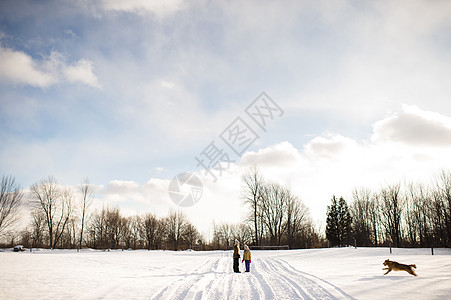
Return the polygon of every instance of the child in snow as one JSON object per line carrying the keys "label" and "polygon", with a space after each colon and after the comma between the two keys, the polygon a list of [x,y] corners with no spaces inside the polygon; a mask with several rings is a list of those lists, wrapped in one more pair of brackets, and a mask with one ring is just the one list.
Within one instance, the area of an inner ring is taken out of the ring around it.
{"label": "child in snow", "polygon": [[240,273],[239,268],[239,260],[240,256],[239,251],[240,251],[239,246],[239,241],[237,240],[236,239],[234,245],[233,262],[233,269],[235,273]]}
{"label": "child in snow", "polygon": [[245,262],[245,266],[246,270],[245,272],[250,272],[251,254],[251,253],[248,246],[246,244],[244,247],[243,259],[242,262],[244,261]]}

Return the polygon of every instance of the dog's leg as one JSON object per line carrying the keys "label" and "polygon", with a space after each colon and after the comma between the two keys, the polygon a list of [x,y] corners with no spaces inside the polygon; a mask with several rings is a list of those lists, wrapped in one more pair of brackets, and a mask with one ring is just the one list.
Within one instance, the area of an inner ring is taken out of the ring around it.
{"label": "dog's leg", "polygon": [[388,268],[388,271],[385,273],[383,274],[386,275],[392,270]]}
{"label": "dog's leg", "polygon": [[413,268],[411,266],[409,271],[408,269],[408,273],[412,274],[410,275],[418,276],[415,272]]}

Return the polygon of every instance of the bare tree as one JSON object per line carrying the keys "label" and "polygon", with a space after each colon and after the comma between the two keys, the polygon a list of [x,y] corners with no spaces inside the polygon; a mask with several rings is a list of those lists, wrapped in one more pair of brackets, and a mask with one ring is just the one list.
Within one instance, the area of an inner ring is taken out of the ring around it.
{"label": "bare tree", "polygon": [[24,247],[28,248],[32,247],[32,241],[33,239],[32,232],[29,231],[31,230],[25,229],[20,232],[20,237],[21,243]]}
{"label": "bare tree", "polygon": [[154,241],[155,249],[162,249],[163,247],[163,242],[164,242],[167,235],[167,232],[168,230],[166,226],[166,222],[165,219],[157,219],[157,226],[155,239]]}
{"label": "bare tree", "polygon": [[380,241],[380,237],[381,227],[380,206],[379,196],[377,193],[373,193],[368,207],[369,211],[369,221],[373,239],[373,243],[376,247]]}
{"label": "bare tree", "polygon": [[247,204],[251,207],[251,220],[253,224],[254,228],[254,243],[259,246],[261,242],[260,238],[261,232],[260,222],[259,203],[261,200],[262,195],[261,194],[263,183],[263,177],[255,166],[242,176],[243,187],[242,190],[242,197]]}
{"label": "bare tree", "polygon": [[133,228],[132,230],[133,224],[133,217],[128,217],[130,218],[124,217],[123,216],[123,220],[122,241],[124,242],[125,246],[126,249],[131,248],[131,245],[133,241]]}
{"label": "bare tree", "polygon": [[174,251],[177,251],[179,247],[179,244],[183,238],[183,237],[187,223],[187,219],[182,213],[181,211],[175,211],[171,210],[168,217],[166,219],[166,225],[167,235],[168,241],[172,243]]}
{"label": "bare tree", "polygon": [[428,189],[421,184],[410,183],[408,186],[407,199],[408,208],[407,206],[408,214],[407,223],[409,224],[408,233],[411,242],[416,242],[416,235],[418,235],[419,243],[420,247],[431,246],[431,230],[432,222],[430,217],[433,209],[432,207],[431,194]]}
{"label": "bare tree", "polygon": [[105,208],[100,212],[96,211],[91,215],[91,219],[90,223],[88,227],[89,239],[90,239],[91,247],[96,248],[107,248],[107,239],[106,216],[106,210]]}
{"label": "bare tree", "polygon": [[78,222],[78,218],[75,216],[70,217],[70,218],[66,227],[66,241],[65,242],[70,245],[70,248],[74,249],[78,247],[77,239],[78,231],[79,233]]}
{"label": "bare tree", "polygon": [[83,240],[83,234],[86,221],[87,213],[87,211],[90,206],[92,202],[92,188],[87,178],[86,177],[80,187],[81,196],[80,203],[81,221],[79,241],[78,249],[81,249]]}
{"label": "bare tree", "polygon": [[307,207],[296,197],[290,193],[288,200],[288,205],[286,211],[286,219],[284,227],[286,230],[287,241],[290,248],[294,247],[296,243],[295,242],[296,237],[298,237],[303,227],[307,226],[307,222],[309,217],[309,211]]}
{"label": "bare tree", "polygon": [[32,201],[43,211],[48,232],[49,241],[48,245],[52,248],[56,247],[62,235],[71,214],[72,208],[72,193],[68,190],[61,191],[61,189],[57,184],[56,180],[52,177],[48,177],[47,179],[42,180],[38,183],[32,185],[30,189]]}
{"label": "bare tree", "polygon": [[130,217],[131,218],[130,225],[130,231],[132,248],[137,250],[138,244],[140,241],[140,236],[141,228],[140,230],[141,224],[141,217],[137,215]]}
{"label": "bare tree", "polygon": [[16,184],[15,179],[11,176],[3,176],[1,181],[0,200],[0,236],[7,229],[11,226],[18,221],[18,211],[22,201],[23,193],[20,188],[18,184]]}
{"label": "bare tree", "polygon": [[109,240],[110,248],[118,249],[126,227],[126,219],[122,217],[122,216],[118,207],[113,208],[108,208],[106,211],[106,224],[107,228],[106,232]]}
{"label": "bare tree", "polygon": [[44,233],[45,223],[45,217],[43,211],[40,209],[35,209],[32,213],[32,221],[31,225],[32,237],[32,243],[31,247],[35,247],[39,248],[43,246]]}
{"label": "bare tree", "polygon": [[253,230],[251,225],[247,223],[241,223],[234,226],[233,227],[233,233],[234,237],[240,241],[243,245],[245,244],[249,244],[252,240],[254,236],[253,235]]}
{"label": "bare tree", "polygon": [[320,230],[315,227],[309,216],[308,215],[304,221],[302,226],[296,235],[296,239],[294,244],[296,248],[320,247],[324,247],[325,245],[324,241],[320,234]]}
{"label": "bare tree", "polygon": [[111,208],[109,207],[104,207],[101,211],[93,214],[91,223],[89,227],[89,231],[91,242],[94,248],[113,248],[117,249],[122,241],[125,231],[127,223],[125,218],[123,218],[118,207]]}
{"label": "bare tree", "polygon": [[235,230],[234,225],[232,225],[228,223],[223,223],[219,225],[219,228],[218,228],[221,239],[223,242],[226,249],[229,249],[233,243],[232,239],[234,239],[236,238],[235,234]]}
{"label": "bare tree", "polygon": [[[307,221],[309,214],[307,207],[287,188],[275,182],[266,182],[255,166],[242,176],[242,190],[241,194],[242,198],[249,208],[249,223],[252,224],[253,238],[254,245],[261,245],[265,244],[280,245],[282,241],[287,242],[292,247],[301,243],[299,241],[303,227],[307,225]],[[220,237],[215,233],[216,238]]]}
{"label": "bare tree", "polygon": [[350,210],[352,218],[352,231],[355,238],[359,246],[370,246],[372,243],[370,239],[371,225],[371,190],[363,188],[361,189],[354,189],[353,194],[353,202],[350,207]]}
{"label": "bare tree", "polygon": [[186,240],[187,246],[190,248],[188,249],[192,249],[194,244],[195,244],[200,235],[198,231],[194,225],[188,222],[185,228],[184,233],[184,239]]}
{"label": "bare tree", "polygon": [[262,200],[260,204],[263,216],[263,221],[268,232],[270,236],[271,244],[275,244],[280,245],[281,239],[284,232],[284,228],[285,220],[286,215],[285,212],[288,207],[290,196],[289,191],[285,188],[276,183],[272,183],[264,186],[263,189]]}
{"label": "bare tree", "polygon": [[59,218],[57,221],[54,233],[55,233],[54,245],[53,248],[56,248],[57,244],[62,241],[62,237],[65,231],[66,227],[70,220],[73,208],[73,195],[69,188],[65,189],[64,189],[62,194],[61,201],[61,205]]}
{"label": "bare tree", "polygon": [[155,215],[156,214],[148,213],[143,216],[141,220],[142,225],[141,228],[141,235],[144,239],[148,250],[155,249],[156,249],[156,244],[157,234],[161,234],[158,230],[158,225],[159,221]]}
{"label": "bare tree", "polygon": [[447,231],[446,226],[447,222],[446,205],[442,195],[441,191],[437,189],[433,189],[431,197],[432,202],[431,209],[431,214],[430,219],[431,217],[432,233],[432,244],[438,244],[444,247],[448,247],[447,240]]}
{"label": "bare tree", "polygon": [[381,210],[383,217],[383,223],[387,232],[395,246],[398,247],[400,246],[401,238],[401,225],[402,215],[404,207],[404,201],[400,193],[400,183],[395,185],[390,185],[382,189],[380,193],[381,201]]}
{"label": "bare tree", "polygon": [[406,239],[410,246],[416,246],[418,240],[421,240],[421,228],[420,230],[421,225],[419,221],[421,218],[421,211],[418,204],[420,202],[422,202],[421,196],[420,196],[422,189],[421,185],[415,184],[412,182],[407,184],[405,194],[405,198],[406,210],[404,214],[404,222],[406,226],[405,231],[406,235]]}
{"label": "bare tree", "polygon": [[443,170],[440,175],[438,183],[438,189],[440,192],[442,198],[443,208],[444,225],[446,229],[445,244],[448,247],[451,242],[451,172]]}
{"label": "bare tree", "polygon": [[133,249],[137,249],[137,245],[139,242],[140,232],[141,220],[140,216],[136,215],[127,218],[123,218],[123,227],[124,225],[122,237],[123,235],[123,242],[124,242],[127,249],[131,248]]}
{"label": "bare tree", "polygon": [[213,220],[212,224],[213,228],[213,239],[212,237],[213,246],[216,250],[217,249],[221,248],[221,243],[222,239],[219,227],[219,225],[217,225]]}

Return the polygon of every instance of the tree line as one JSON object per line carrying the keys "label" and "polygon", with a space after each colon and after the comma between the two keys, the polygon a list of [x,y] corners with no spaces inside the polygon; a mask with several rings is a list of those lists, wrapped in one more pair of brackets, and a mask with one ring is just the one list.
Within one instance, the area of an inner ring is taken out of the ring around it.
{"label": "tree line", "polygon": [[[58,185],[55,178],[48,177],[32,185],[29,189],[28,197],[24,200],[24,192],[12,176],[3,176],[1,183],[0,200],[0,237],[8,236],[10,246],[18,242],[26,247],[63,248],[77,248],[116,249],[120,248],[145,249],[226,249],[232,246],[235,239],[252,246],[287,245],[292,249],[331,246],[357,245],[362,246],[427,247],[449,247],[451,242],[451,172],[443,171],[431,186],[419,183],[387,184],[376,191],[366,188],[354,188],[350,204],[342,197],[333,196],[327,210],[325,235],[316,228],[311,220],[309,210],[299,198],[288,188],[276,182],[266,180],[257,168],[252,167],[241,177],[241,195],[243,203],[247,208],[247,214],[244,220],[238,224],[225,223],[213,224],[213,235],[206,239],[181,211],[171,211],[163,218],[151,213],[128,216],[124,216],[118,207],[104,207],[99,210],[92,210],[93,188],[87,179],[78,187],[78,191]],[[19,219],[23,205],[31,209],[31,221],[22,231],[16,232],[12,228]]]}
{"label": "tree line", "polygon": [[[48,177],[32,185],[29,190],[29,198],[26,205],[31,207],[31,222],[23,231],[10,233],[11,244],[20,243],[26,247],[63,248],[78,248],[87,247],[99,249],[116,249],[120,248],[145,249],[167,249],[176,250],[193,248],[200,249],[226,249],[232,245],[235,238],[246,244],[259,246],[268,245],[288,245],[292,248],[319,246],[322,240],[319,233],[312,224],[308,208],[287,188],[277,183],[264,180],[257,169],[253,168],[242,177],[242,194],[243,204],[248,206],[248,217],[239,224],[224,223],[220,224],[213,223],[213,235],[208,243],[197,229],[181,211],[170,211],[166,217],[159,217],[151,213],[124,217],[118,207],[105,207],[100,210],[90,210],[93,199],[93,189],[87,179],[78,187],[78,191],[58,185],[55,177]],[[3,177],[9,184],[8,188],[15,191],[16,195],[7,199],[16,199],[15,206],[22,202],[23,193],[12,177]],[[17,211],[12,211],[9,216],[17,215]]]}
{"label": "tree line", "polygon": [[90,210],[93,199],[92,187],[87,179],[79,187],[78,192],[68,188],[60,187],[54,177],[49,177],[31,185],[28,202],[23,199],[24,195],[20,187],[11,176],[4,176],[2,182],[2,191],[0,195],[0,233],[5,236],[7,231],[18,219],[20,206],[29,206],[31,210],[31,222],[20,232],[9,232],[10,244],[19,243],[29,248],[77,248],[88,247],[98,249],[167,249],[176,250],[192,248],[196,245],[204,244],[203,239],[195,227],[181,211],[170,211],[166,217],[158,217],[152,213],[130,216],[124,216],[118,207],[105,207],[100,210]]}
{"label": "tree line", "polygon": [[327,210],[326,237],[334,246],[342,246],[356,243],[357,246],[387,246],[391,244],[396,247],[449,247],[451,243],[451,173],[443,170],[432,185],[427,185],[420,183],[389,184],[376,191],[366,188],[353,189],[351,206],[341,197],[337,200],[334,195]]}

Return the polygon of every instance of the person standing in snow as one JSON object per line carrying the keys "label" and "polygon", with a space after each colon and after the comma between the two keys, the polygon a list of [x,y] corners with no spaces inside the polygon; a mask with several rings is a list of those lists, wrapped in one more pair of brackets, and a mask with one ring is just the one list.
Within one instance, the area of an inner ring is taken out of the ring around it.
{"label": "person standing in snow", "polygon": [[250,272],[251,254],[249,247],[246,244],[244,247],[243,259],[242,262],[244,261],[245,262],[245,266],[246,270],[245,272]]}
{"label": "person standing in snow", "polygon": [[234,245],[233,262],[233,269],[235,273],[240,273],[239,268],[239,260],[240,256],[239,251],[240,251],[239,246],[239,242],[236,238]]}

